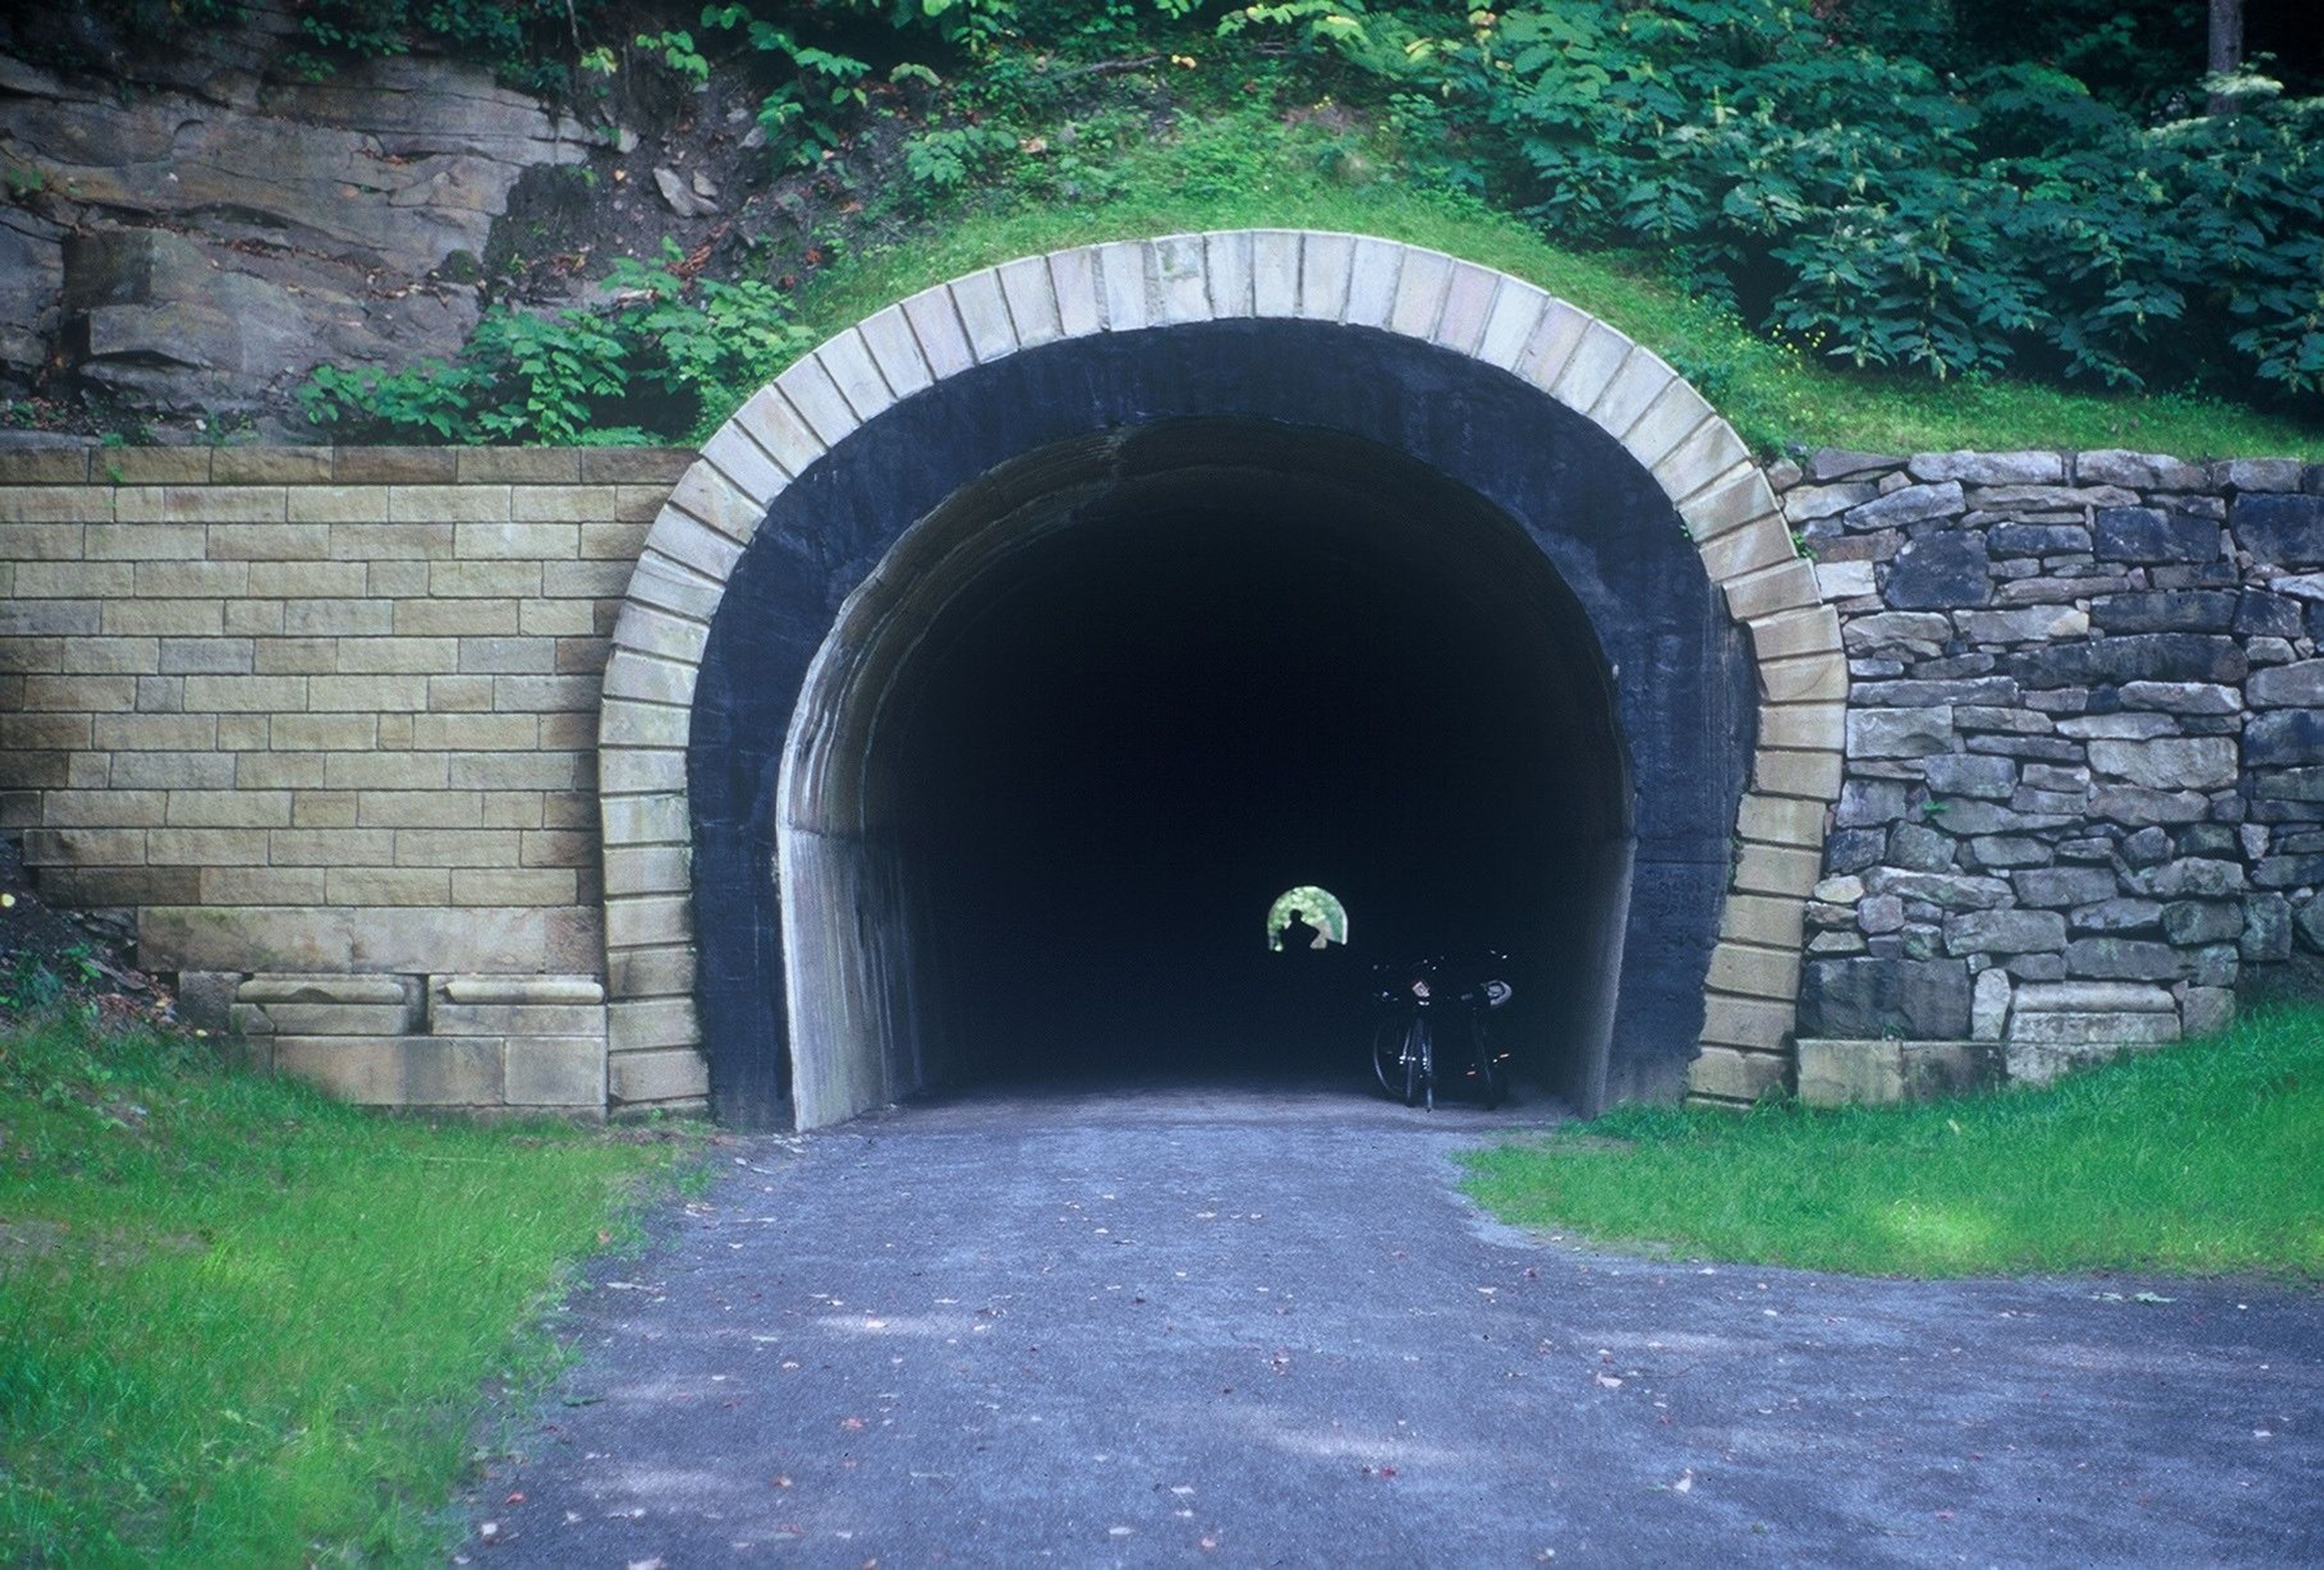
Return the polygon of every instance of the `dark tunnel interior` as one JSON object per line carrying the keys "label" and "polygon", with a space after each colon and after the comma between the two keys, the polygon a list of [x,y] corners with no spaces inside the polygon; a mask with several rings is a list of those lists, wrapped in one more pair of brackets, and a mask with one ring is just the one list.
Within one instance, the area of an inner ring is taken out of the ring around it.
{"label": "dark tunnel interior", "polygon": [[[901,867],[918,893],[914,988],[940,1079],[1279,1076],[1321,1081],[1366,1078],[1370,968],[1378,961],[1507,949],[1518,999],[1497,1023],[1524,1079],[1569,1095],[1578,1088],[1592,997],[1612,984],[1604,928],[1618,919],[1629,787],[1601,656],[1578,603],[1517,527],[1466,493],[1400,469],[1370,472],[1336,454],[1327,465],[1189,465],[1056,503],[1063,513],[946,602],[886,696],[867,773],[884,781]],[[1270,953],[1265,919],[1277,894],[1318,883],[1345,901],[1351,941],[1344,950]]]}

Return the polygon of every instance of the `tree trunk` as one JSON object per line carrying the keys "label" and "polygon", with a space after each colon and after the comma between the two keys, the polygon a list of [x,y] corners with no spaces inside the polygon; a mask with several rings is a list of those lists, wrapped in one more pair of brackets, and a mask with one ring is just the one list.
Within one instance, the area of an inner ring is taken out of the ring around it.
{"label": "tree trunk", "polygon": [[[2234,72],[2242,65],[2244,51],[2243,0],[2209,0],[2207,74],[2216,77]],[[2232,106],[2225,95],[2214,91],[2209,96],[2208,111],[2215,115],[2228,112]]]}

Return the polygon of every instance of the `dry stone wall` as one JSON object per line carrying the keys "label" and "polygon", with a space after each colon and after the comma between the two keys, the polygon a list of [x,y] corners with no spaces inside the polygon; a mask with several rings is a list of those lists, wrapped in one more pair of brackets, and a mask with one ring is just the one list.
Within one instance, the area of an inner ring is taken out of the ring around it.
{"label": "dry stone wall", "polygon": [[634,1101],[687,1102],[705,1094],[699,1057],[607,1032],[595,745],[607,638],[650,522],[690,452],[357,448],[81,449],[0,454],[0,827],[20,834],[41,887],[60,903],[123,911],[148,968],[178,974],[190,1011],[244,1038],[255,1057],[361,1102],[600,1110]]}
{"label": "dry stone wall", "polygon": [[1841,620],[1850,669],[1846,779],[1811,906],[1800,1018],[1802,1038],[1988,1043],[1991,1061],[2011,1077],[2043,1080],[2080,1057],[2212,1032],[2230,1020],[2245,969],[2324,947],[2324,469],[2270,459],[2199,464],[2125,451],[1940,454],[1902,457],[1827,450],[1770,476]]}

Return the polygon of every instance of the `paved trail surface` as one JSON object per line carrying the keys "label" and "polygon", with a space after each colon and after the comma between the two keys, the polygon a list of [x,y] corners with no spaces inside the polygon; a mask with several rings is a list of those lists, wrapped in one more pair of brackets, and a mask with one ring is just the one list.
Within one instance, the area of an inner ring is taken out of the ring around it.
{"label": "paved trail surface", "polygon": [[1531,1238],[1486,1223],[1457,1196],[1455,1157],[1512,1118],[1231,1090],[1132,1096],[982,1097],[892,1113],[800,1141],[738,1141],[715,1191],[673,1217],[650,1252],[595,1279],[567,1316],[584,1354],[476,1495],[466,1560],[500,1565],[955,1565],[2082,1564],[2324,1564],[2324,1295],[2247,1283],[2076,1279],[1918,1284],[1618,1257]]}

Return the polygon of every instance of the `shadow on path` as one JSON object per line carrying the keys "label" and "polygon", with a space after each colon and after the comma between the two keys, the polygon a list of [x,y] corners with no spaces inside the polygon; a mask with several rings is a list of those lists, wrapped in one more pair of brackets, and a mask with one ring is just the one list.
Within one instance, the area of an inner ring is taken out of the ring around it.
{"label": "shadow on path", "polygon": [[1457,1152],[1552,1113],[1417,1113],[1338,1094],[1216,1085],[983,1093],[890,1113],[802,1140],[733,1141],[715,1190],[670,1216],[652,1250],[575,1296],[563,1325],[582,1355],[476,1493],[466,1560],[510,1565],[972,1564],[1490,1565],[1703,1561],[1802,1564],[2316,1563],[2324,1560],[2324,1297],[2250,1282],[2069,1279],[1916,1284],[1611,1256],[1529,1237],[1483,1220],[1455,1192]]}

